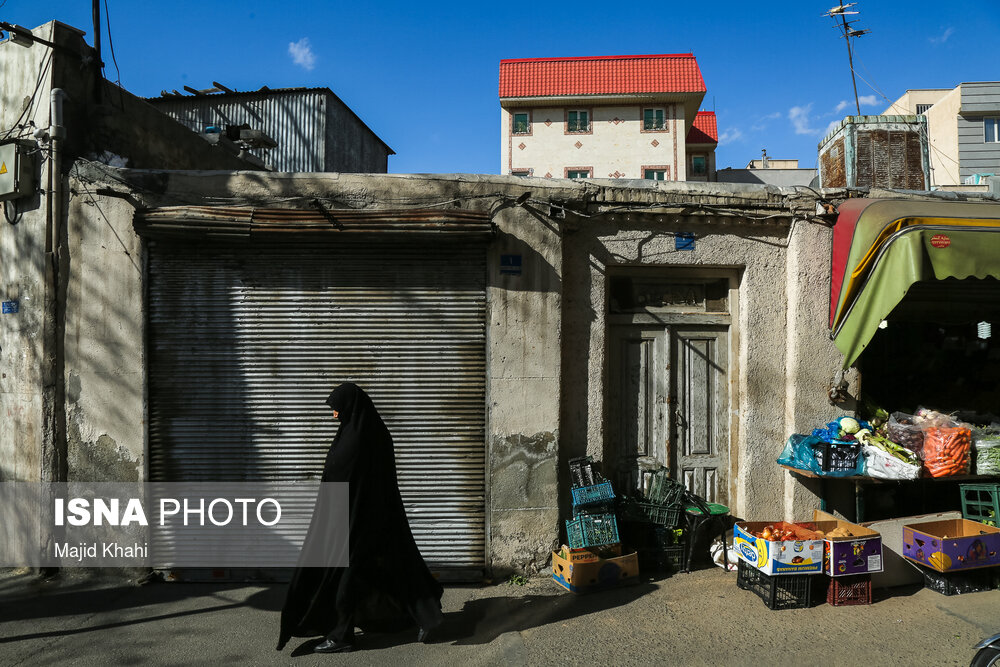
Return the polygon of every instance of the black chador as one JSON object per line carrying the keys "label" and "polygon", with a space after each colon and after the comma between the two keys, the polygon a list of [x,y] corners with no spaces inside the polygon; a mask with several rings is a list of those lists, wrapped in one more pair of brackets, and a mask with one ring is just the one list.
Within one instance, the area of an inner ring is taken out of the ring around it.
{"label": "black chador", "polygon": [[[420,629],[419,638],[426,640],[428,633],[440,624],[442,588],[429,571],[417,548],[406,517],[397,481],[392,438],[369,396],[356,384],[346,383],[336,388],[326,400],[341,424],[325,460],[322,482],[346,482],[349,486],[349,566],[336,568],[297,567],[291,580],[282,612],[278,650],[282,649],[290,637],[325,636],[326,640],[314,649],[320,652],[340,652],[354,649],[354,626],[377,629],[379,625],[417,624]],[[318,502],[303,551],[328,514]]]}

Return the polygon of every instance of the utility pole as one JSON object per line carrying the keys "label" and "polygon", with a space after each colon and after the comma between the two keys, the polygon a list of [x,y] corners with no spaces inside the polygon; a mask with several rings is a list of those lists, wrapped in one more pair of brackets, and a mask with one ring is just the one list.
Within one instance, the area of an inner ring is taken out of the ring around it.
{"label": "utility pole", "polygon": [[[856,11],[849,11],[850,8],[856,6],[857,3],[851,3],[845,4],[841,3],[839,6],[832,8],[824,15],[833,18],[838,27],[842,32],[842,36],[845,40],[847,47],[849,62],[852,78],[852,83],[857,112],[859,116],[861,115],[854,70],[853,65],[853,58],[850,40],[853,37],[859,37],[869,32],[867,29],[863,30],[852,29],[851,25],[857,21],[848,22],[845,15],[856,15],[860,13]],[[841,20],[837,24],[837,18]]]}

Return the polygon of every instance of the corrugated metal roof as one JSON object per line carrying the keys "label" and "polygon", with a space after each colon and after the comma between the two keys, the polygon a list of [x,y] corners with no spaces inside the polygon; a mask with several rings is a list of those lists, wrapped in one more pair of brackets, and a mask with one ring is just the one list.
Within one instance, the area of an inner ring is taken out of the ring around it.
{"label": "corrugated metal roof", "polygon": [[[389,155],[396,155],[394,151],[340,98],[329,87],[305,87],[271,88],[264,86],[255,91],[209,92],[213,89],[190,95],[161,93],[159,97],[144,98],[148,102],[161,109],[179,110],[242,103],[248,100],[273,100],[293,98],[306,99],[313,99],[318,96],[329,96],[341,103],[349,114],[355,118],[359,124],[369,131],[373,137],[385,147]],[[304,95],[308,93],[315,95]]]}
{"label": "corrugated metal roof", "polygon": [[695,117],[693,126],[689,132],[686,139],[686,143],[693,144],[718,143],[717,119],[715,112],[707,111],[699,111]]}
{"label": "corrugated metal roof", "polygon": [[573,95],[604,95],[648,93],[704,93],[706,89],[699,67],[693,54],[663,54],[659,55],[613,56],[535,59],[507,59],[500,62],[499,98],[538,97]]}

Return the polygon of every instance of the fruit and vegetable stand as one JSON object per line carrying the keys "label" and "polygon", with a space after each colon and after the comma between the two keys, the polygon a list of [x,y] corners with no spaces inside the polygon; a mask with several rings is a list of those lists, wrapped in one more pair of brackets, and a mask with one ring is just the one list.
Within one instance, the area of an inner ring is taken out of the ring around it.
{"label": "fruit and vegetable stand", "polygon": [[871,422],[848,417],[841,418],[813,431],[811,435],[796,434],[790,437],[777,461],[779,465],[799,476],[818,480],[821,509],[828,510],[828,483],[853,484],[855,522],[865,521],[865,486],[890,484],[924,485],[945,482],[999,482],[1000,432],[994,427],[976,427],[956,421],[953,417],[933,410],[921,409],[914,415],[877,413]]}

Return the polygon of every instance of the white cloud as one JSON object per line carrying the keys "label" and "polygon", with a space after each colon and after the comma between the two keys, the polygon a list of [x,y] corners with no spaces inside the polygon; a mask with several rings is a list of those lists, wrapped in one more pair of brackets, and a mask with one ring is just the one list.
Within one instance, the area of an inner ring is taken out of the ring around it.
{"label": "white cloud", "polygon": [[932,37],[927,40],[933,44],[942,44],[946,42],[955,31],[954,27],[947,27],[942,33],[942,34],[936,37]]}
{"label": "white cloud", "polygon": [[810,127],[810,120],[809,116],[813,105],[814,104],[810,103],[804,106],[795,106],[790,109],[788,113],[788,118],[792,124],[796,134],[803,135],[812,135],[818,133],[815,129]]}
{"label": "white cloud", "polygon": [[[856,112],[856,106],[847,100],[841,100],[836,106],[830,114],[823,114],[828,115],[841,116],[846,109],[849,116],[853,110]],[[879,100],[877,95],[860,96],[857,101],[859,106],[866,107],[871,107],[879,105]]]}
{"label": "white cloud", "polygon": [[780,112],[774,112],[763,117],[763,120],[773,120],[781,118],[783,114]]}
{"label": "white cloud", "polygon": [[737,128],[728,128],[720,134],[718,139],[719,145],[724,145],[732,143],[735,141],[742,139],[743,135],[742,131]]}
{"label": "white cloud", "polygon": [[304,37],[296,42],[289,43],[288,50],[289,54],[295,64],[300,66],[307,70],[311,70],[315,67],[316,57],[312,50],[310,40],[306,37]]}
{"label": "white cloud", "polygon": [[834,120],[829,123],[824,131],[823,130],[822,136],[825,137],[838,126],[841,122],[841,120]]}

